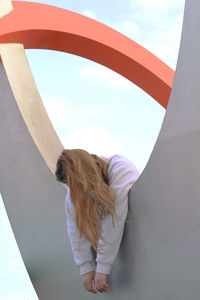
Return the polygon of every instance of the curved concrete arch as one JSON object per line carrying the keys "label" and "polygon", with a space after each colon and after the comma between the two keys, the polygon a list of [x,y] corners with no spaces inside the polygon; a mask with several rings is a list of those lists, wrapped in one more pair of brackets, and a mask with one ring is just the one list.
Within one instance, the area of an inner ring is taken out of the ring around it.
{"label": "curved concrete arch", "polygon": [[41,154],[47,165],[54,175],[57,158],[62,151],[63,147],[50,121],[45,109],[33,77],[23,45],[11,43],[12,44],[0,44],[0,54],[2,65],[8,79],[11,90],[19,110],[24,121],[34,142]]}
{"label": "curved concrete arch", "polygon": [[0,3],[0,18],[4,17],[5,16],[11,12],[13,8],[12,3],[12,1],[10,0],[1,0]]}
{"label": "curved concrete arch", "polygon": [[[177,300],[198,299],[200,292],[199,278],[200,272],[200,262],[199,258],[200,248],[200,161],[199,157],[200,149],[200,88],[199,84],[200,70],[200,40],[198,39],[200,26],[200,4],[198,0],[186,0],[182,36],[174,83],[166,113],[159,136],[147,166],[132,190],[130,196],[130,216],[133,220],[132,226],[126,226],[126,232],[121,256],[118,262],[118,272],[123,264],[127,266],[122,270],[124,274],[128,273],[130,281],[127,285],[127,291],[130,287],[129,299],[141,299],[166,300],[170,299]],[[120,284],[120,277],[116,276],[115,285]],[[127,265],[130,260],[132,261],[131,268]]]}
{"label": "curved concrete arch", "polygon": [[131,81],[141,88],[161,104],[166,109],[174,77],[174,71],[168,66],[154,55],[138,44],[124,35],[105,25],[92,19],[76,13],[52,6],[35,3],[15,1],[13,2],[14,10],[7,16],[0,20],[0,43],[22,43],[25,48],[31,48],[48,49],[62,51],[78,55],[87,58],[103,65],[117,72]]}

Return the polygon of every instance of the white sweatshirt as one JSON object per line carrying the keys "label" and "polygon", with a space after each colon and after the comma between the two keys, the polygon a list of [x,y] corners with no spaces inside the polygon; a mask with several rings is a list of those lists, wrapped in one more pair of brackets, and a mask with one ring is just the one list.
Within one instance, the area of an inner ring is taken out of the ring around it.
{"label": "white sweatshirt", "polygon": [[[106,243],[101,240],[98,241],[98,249],[101,253],[97,253],[96,261],[97,263],[96,272],[106,274],[110,274],[111,267],[118,252],[122,237],[124,228],[124,220],[126,220],[128,209],[128,193],[133,184],[134,184],[140,175],[134,164],[128,159],[120,155],[115,155],[108,158],[102,157],[109,165],[108,169],[109,185],[111,189],[114,189],[116,197],[115,202],[115,211],[120,220],[116,218],[114,220],[114,227],[113,227],[111,214],[109,214],[101,221],[103,233],[102,234]],[[75,221],[75,210],[70,198],[70,191],[68,188],[65,201],[65,210],[67,218],[67,229],[70,242],[74,257],[75,262],[80,268],[80,276],[94,270],[93,263],[93,257],[90,243],[88,241],[85,237],[82,237],[80,241],[80,253],[78,247],[79,233]]]}

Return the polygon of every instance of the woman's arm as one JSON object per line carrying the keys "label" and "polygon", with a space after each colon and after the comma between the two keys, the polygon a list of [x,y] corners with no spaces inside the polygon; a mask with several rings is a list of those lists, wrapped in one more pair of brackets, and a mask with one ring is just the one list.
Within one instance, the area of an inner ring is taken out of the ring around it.
{"label": "woman's arm", "polygon": [[127,195],[123,197],[122,201],[118,202],[116,206],[116,214],[120,219],[119,221],[116,217],[115,219],[114,226],[113,228],[112,218],[110,214],[109,214],[103,219],[102,224],[103,237],[105,241],[99,240],[98,245],[98,249],[101,253],[97,253],[97,257],[96,259],[97,265],[96,272],[102,273],[105,274],[110,274],[111,268],[112,265],[118,252],[123,234],[124,228],[124,221],[126,220],[128,209],[128,195]]}
{"label": "woman's arm", "polygon": [[75,209],[72,202],[71,203],[70,193],[69,189],[68,189],[65,201],[65,211],[67,218],[67,230],[72,250],[75,262],[80,268],[80,275],[82,275],[95,270],[92,264],[93,258],[91,250],[91,246],[87,239],[84,237],[81,238],[80,243],[80,252],[78,248],[79,232],[76,225],[75,218]]}
{"label": "woman's arm", "polygon": [[113,228],[112,218],[109,213],[102,221],[102,234],[105,240],[105,244],[102,240],[99,240],[98,245],[98,250],[102,253],[97,253],[97,266],[96,271],[100,273],[106,274],[110,274],[111,267],[115,259],[118,252],[123,234],[124,228],[124,221],[126,220],[128,209],[128,193],[130,189],[136,181],[140,175],[137,169],[130,160],[126,158],[119,155],[115,155],[109,165],[109,170],[108,168],[109,175],[110,187],[114,192],[116,196],[115,203],[115,212],[118,217],[119,218],[115,218],[114,226]]}

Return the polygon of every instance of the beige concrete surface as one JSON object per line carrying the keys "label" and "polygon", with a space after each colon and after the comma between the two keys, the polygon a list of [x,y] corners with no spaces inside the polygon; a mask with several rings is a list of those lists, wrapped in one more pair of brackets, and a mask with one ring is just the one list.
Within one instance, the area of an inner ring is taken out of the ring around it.
{"label": "beige concrete surface", "polygon": [[51,171],[54,172],[55,168],[55,164],[58,156],[63,148],[61,143],[50,121],[43,104],[37,88],[35,84],[29,64],[22,44],[0,44],[0,54],[11,88],[20,111],[28,129],[33,139],[41,154],[45,160]]}
{"label": "beige concrete surface", "polygon": [[4,17],[6,15],[11,12],[13,8],[12,3],[12,1],[10,0],[0,0],[0,18]]}

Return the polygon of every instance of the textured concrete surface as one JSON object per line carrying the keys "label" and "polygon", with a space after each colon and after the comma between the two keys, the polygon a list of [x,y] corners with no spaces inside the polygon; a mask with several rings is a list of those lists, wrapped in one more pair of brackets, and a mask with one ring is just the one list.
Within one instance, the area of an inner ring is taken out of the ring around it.
{"label": "textured concrete surface", "polygon": [[0,190],[23,258],[40,300],[90,299],[145,300],[198,300],[200,293],[199,277],[200,273],[200,262],[199,258],[200,248],[200,162],[199,158],[200,148],[200,87],[199,83],[200,71],[200,40],[198,39],[200,26],[200,6],[198,0],[186,0],[182,38],[175,79],[165,118],[158,139],[146,168],[131,191],[129,198],[129,212],[128,219],[133,223],[125,225],[125,231],[120,250],[109,277],[110,289],[106,294],[92,295],[82,289],[80,280],[79,271],[74,263],[65,228],[64,202],[65,190],[63,186],[57,183],[41,154],[34,142],[16,102],[14,93],[9,83],[5,66],[0,63],[0,97],[1,101],[0,120],[0,138],[1,142],[0,153]]}
{"label": "textured concrete surface", "polygon": [[0,18],[1,18],[5,16],[11,12],[13,8],[12,3],[12,1],[10,0],[0,0]]}
{"label": "textured concrete surface", "polygon": [[34,81],[28,61],[22,44],[0,44],[0,54],[7,77],[13,94],[19,109],[27,127],[35,143],[52,172],[54,173],[57,158],[63,148],[63,147],[49,119],[44,107],[38,91]]}

